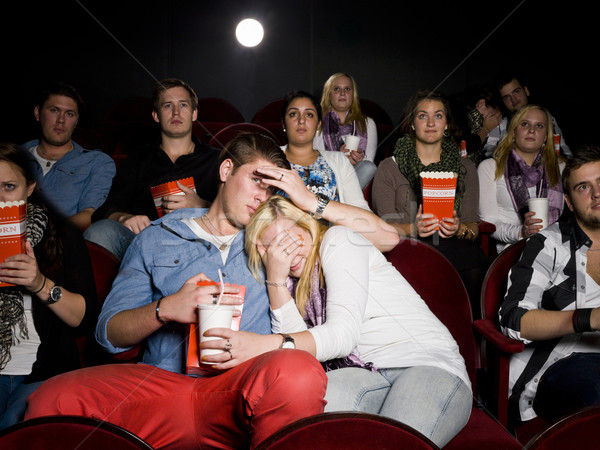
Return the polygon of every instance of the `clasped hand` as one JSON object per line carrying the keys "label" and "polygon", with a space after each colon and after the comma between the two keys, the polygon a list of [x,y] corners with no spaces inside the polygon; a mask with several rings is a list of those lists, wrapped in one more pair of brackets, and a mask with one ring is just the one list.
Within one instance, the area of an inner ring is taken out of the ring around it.
{"label": "clasped hand", "polygon": [[419,237],[424,238],[433,235],[439,227],[439,236],[442,238],[450,238],[456,235],[460,227],[460,220],[455,210],[452,218],[442,218],[442,220],[437,220],[433,214],[423,214],[422,209],[422,205],[420,205],[416,216],[415,226]]}
{"label": "clasped hand", "polygon": [[28,239],[25,246],[26,250],[25,254],[14,255],[6,258],[5,262],[0,263],[0,281],[24,287],[28,290],[34,292],[40,289],[44,281],[44,278],[39,269],[35,255],[31,244]]}

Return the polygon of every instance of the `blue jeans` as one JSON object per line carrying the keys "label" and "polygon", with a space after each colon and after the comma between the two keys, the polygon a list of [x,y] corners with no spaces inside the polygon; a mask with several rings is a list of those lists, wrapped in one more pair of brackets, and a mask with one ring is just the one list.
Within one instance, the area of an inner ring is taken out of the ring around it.
{"label": "blue jeans", "polygon": [[368,183],[372,180],[377,169],[377,166],[372,162],[368,160],[364,159],[358,162],[354,167],[360,186],[361,190],[364,190]]}
{"label": "blue jeans", "polygon": [[124,225],[116,221],[109,219],[103,219],[91,224],[84,232],[83,236],[85,239],[98,244],[105,248],[116,256],[121,261],[127,249],[136,235],[136,234]]}
{"label": "blue jeans", "polygon": [[423,434],[441,448],[448,443],[466,424],[470,416],[472,405],[472,393],[468,386],[458,377],[442,369],[431,366],[416,366],[404,368],[382,369],[377,372],[373,372],[360,368],[343,368],[327,372],[328,380],[325,412],[336,411],[358,411],[382,415],[399,421],[410,426]]}
{"label": "blue jeans", "polygon": [[33,393],[42,382],[28,383],[24,383],[25,376],[0,375],[0,430],[1,430],[23,420],[26,408],[26,402],[31,393]]}
{"label": "blue jeans", "polygon": [[550,366],[540,378],[534,401],[533,408],[537,415],[549,421],[553,421],[587,407],[600,405],[600,353],[573,353]]}

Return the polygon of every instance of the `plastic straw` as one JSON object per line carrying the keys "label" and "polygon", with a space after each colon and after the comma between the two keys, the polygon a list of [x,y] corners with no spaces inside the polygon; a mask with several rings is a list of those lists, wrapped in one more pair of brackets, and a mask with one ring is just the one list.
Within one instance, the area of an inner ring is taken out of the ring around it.
{"label": "plastic straw", "polygon": [[221,302],[222,298],[224,294],[224,284],[221,269],[218,269],[219,278],[220,282],[220,294],[218,300],[216,304],[219,305]]}

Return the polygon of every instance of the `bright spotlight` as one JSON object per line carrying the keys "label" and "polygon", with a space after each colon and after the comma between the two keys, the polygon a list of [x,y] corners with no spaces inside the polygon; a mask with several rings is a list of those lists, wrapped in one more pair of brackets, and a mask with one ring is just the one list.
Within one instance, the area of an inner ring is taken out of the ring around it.
{"label": "bright spotlight", "polygon": [[253,47],[259,44],[262,40],[264,35],[264,31],[262,25],[257,21],[253,19],[243,19],[238,25],[236,29],[236,36],[239,42],[243,45],[247,47]]}

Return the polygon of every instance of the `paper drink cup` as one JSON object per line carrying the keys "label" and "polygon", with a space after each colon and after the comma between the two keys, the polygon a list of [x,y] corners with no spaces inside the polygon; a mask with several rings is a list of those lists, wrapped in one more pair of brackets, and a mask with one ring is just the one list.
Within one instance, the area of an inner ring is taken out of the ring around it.
{"label": "paper drink cup", "polygon": [[548,198],[529,198],[528,203],[529,211],[533,211],[536,213],[533,217],[538,219],[542,219],[542,229],[545,229],[548,225]]}
{"label": "paper drink cup", "polygon": [[354,151],[358,150],[358,146],[360,141],[360,137],[358,136],[350,135],[346,135],[341,138],[344,140],[346,146],[349,151]]}
{"label": "paper drink cup", "polygon": [[[233,305],[218,305],[208,304],[206,305],[198,305],[198,314],[199,334],[200,342],[203,342],[216,339],[222,339],[219,337],[210,337],[204,336],[204,332],[209,329],[216,328],[231,328],[233,313],[235,306]],[[201,357],[223,353],[224,349],[201,349]]]}

